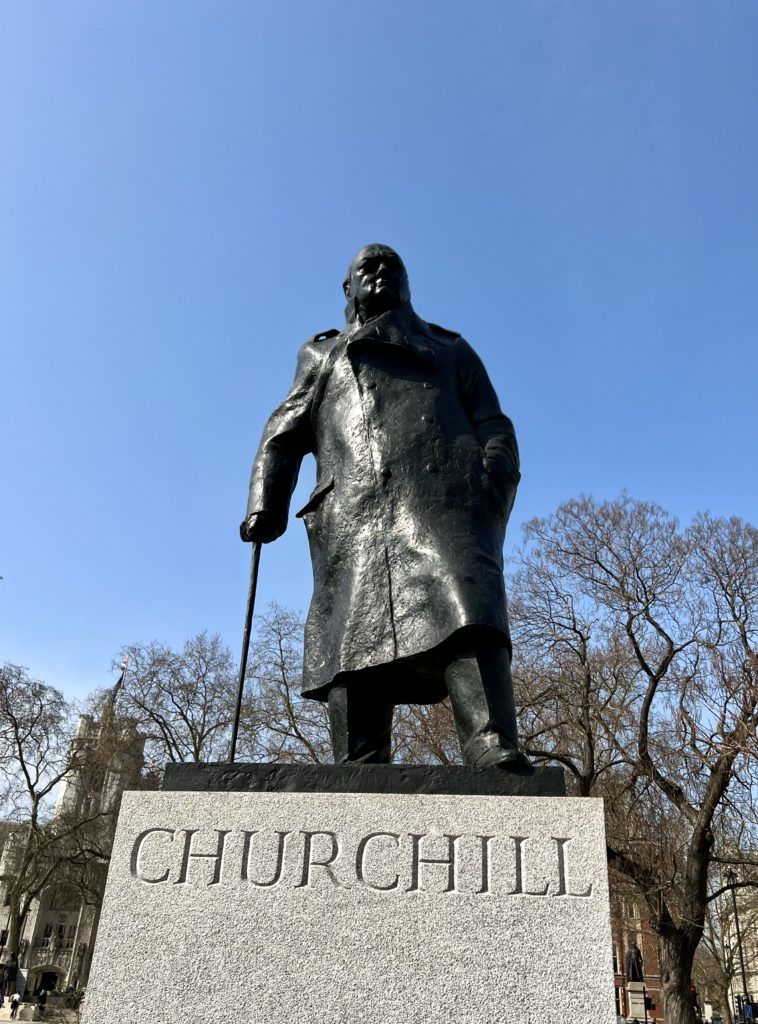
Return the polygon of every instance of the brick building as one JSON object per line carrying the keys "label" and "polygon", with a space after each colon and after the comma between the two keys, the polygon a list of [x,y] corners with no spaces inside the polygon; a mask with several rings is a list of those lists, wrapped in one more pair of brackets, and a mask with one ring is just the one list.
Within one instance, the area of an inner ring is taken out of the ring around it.
{"label": "brick building", "polygon": [[[660,968],[655,937],[646,921],[643,901],[639,898],[618,894],[611,890],[611,914],[615,999],[617,1016],[630,1021],[637,1019],[643,1024],[646,1018],[650,1021],[663,1021],[663,1006],[661,992]],[[627,977],[627,959],[633,944],[640,950],[642,961],[642,982],[629,981]],[[649,1001],[646,1009],[645,1002],[646,997]]]}

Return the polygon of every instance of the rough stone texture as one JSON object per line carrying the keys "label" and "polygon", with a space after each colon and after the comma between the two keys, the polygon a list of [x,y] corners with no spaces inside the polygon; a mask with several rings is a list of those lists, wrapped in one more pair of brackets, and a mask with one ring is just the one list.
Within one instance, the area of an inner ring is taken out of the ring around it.
{"label": "rough stone texture", "polygon": [[162,789],[176,791],[342,792],[361,793],[518,796],[565,796],[565,782],[563,769],[554,767],[536,767],[512,772],[493,767],[359,764],[353,765],[296,765],[222,763],[167,764]]}
{"label": "rough stone texture", "polygon": [[645,987],[644,982],[627,981],[627,986],[629,1017],[641,1021],[646,1018],[645,1005]]}
{"label": "rough stone texture", "polygon": [[[612,961],[602,803],[591,799],[372,794],[366,793],[125,793],[116,836],[83,1024],[173,1024],[238,1021],[272,1024],[541,1024],[559,1018],[563,1024],[614,1024]],[[448,864],[420,862],[414,873],[414,848],[422,859],[445,859],[454,845],[457,863],[451,880]],[[185,858],[185,852],[215,854],[223,831],[224,854],[219,873],[214,856]],[[284,832],[280,877],[274,885],[280,836]],[[151,828],[170,831],[148,833],[135,856],[135,840]]]}

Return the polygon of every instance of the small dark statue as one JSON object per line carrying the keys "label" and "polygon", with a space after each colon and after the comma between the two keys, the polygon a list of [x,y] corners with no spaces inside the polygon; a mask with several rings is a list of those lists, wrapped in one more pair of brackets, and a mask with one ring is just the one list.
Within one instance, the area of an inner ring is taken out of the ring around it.
{"label": "small dark statue", "polygon": [[626,964],[627,981],[640,982],[644,981],[643,964],[641,953],[636,943],[632,943],[627,953]]}
{"label": "small dark statue", "polygon": [[517,768],[529,764],[518,750],[502,555],[505,531],[520,477],[518,451],[512,422],[503,413],[482,362],[462,336],[419,319],[411,306],[408,277],[402,259],[389,247],[369,244],[355,255],[343,286],[347,301],[345,329],[318,334],[301,346],[293,388],[267,423],[252,471],[247,515],[239,530],[244,541],[272,542],[286,530],[289,504],[304,454],[316,455],[317,484],[305,506],[295,514],[305,522],[312,556],[314,589],[305,635],[304,696],[328,702],[335,762],[389,763],[394,704],[435,703],[449,695],[466,764]]}

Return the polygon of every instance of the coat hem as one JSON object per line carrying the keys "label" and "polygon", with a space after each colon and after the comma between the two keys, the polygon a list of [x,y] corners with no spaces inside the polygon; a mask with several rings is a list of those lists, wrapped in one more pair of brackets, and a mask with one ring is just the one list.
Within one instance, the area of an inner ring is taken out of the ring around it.
{"label": "coat hem", "polygon": [[[329,682],[303,689],[301,695],[305,698],[326,702],[333,686],[370,685],[374,682],[385,690],[390,704],[434,704],[446,699],[447,690],[444,680],[444,671],[451,660],[465,649],[483,644],[506,647],[510,658],[512,651],[510,637],[504,629],[491,625],[470,624],[457,627],[440,643],[426,650],[414,654],[358,669],[338,671]],[[408,671],[413,677],[396,680],[392,676],[403,676]]]}

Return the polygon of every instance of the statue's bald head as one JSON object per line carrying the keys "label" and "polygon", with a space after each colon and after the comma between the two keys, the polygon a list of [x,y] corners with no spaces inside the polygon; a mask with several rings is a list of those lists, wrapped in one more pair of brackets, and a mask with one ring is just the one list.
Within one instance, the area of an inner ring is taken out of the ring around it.
{"label": "statue's bald head", "polygon": [[364,321],[396,308],[410,300],[410,290],[406,269],[399,255],[389,246],[374,243],[361,248],[350,263],[343,287],[348,302],[346,312],[349,321],[357,319]]}

